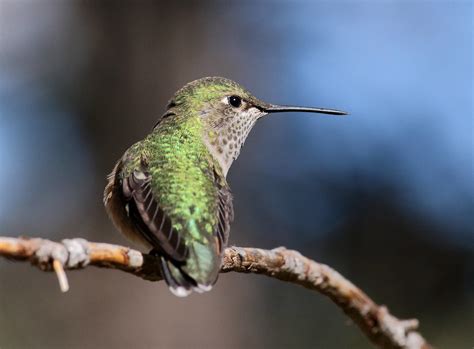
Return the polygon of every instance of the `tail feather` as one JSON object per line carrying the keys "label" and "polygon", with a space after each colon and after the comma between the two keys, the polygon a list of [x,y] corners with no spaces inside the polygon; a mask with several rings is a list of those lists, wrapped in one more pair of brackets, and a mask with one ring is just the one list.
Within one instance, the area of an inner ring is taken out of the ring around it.
{"label": "tail feather", "polygon": [[179,297],[184,297],[188,296],[191,292],[192,286],[190,282],[184,278],[184,276],[180,273],[178,268],[174,266],[168,261],[161,257],[161,263],[162,275],[170,290],[173,294]]}
{"label": "tail feather", "polygon": [[210,291],[213,285],[205,285],[197,284],[196,281],[182,271],[179,267],[174,265],[163,257],[160,257],[161,263],[162,275],[170,290],[173,294],[179,297],[185,297],[189,295],[193,290],[199,293]]}

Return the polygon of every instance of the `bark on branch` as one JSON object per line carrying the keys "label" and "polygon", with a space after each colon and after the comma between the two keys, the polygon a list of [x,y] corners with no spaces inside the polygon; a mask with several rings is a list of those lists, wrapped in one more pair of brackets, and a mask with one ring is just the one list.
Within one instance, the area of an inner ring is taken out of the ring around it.
{"label": "bark on branch", "polygon": [[[318,263],[303,256],[298,252],[281,247],[271,250],[254,248],[230,247],[226,249],[221,272],[234,272],[263,274],[284,281],[293,283],[318,292],[328,297],[348,315],[374,344],[381,348],[427,349],[432,348],[417,330],[418,324],[417,319],[401,320],[391,315],[386,307],[378,305],[357,287],[329,266]],[[0,255],[13,260],[27,261],[45,271],[55,271],[58,276],[61,289],[67,292],[68,284],[64,270],[82,269],[90,265],[104,268],[119,269],[150,281],[162,280],[156,257],[125,247],[111,244],[90,242],[80,238],[62,240],[60,243],[38,238],[16,238],[0,237]]]}

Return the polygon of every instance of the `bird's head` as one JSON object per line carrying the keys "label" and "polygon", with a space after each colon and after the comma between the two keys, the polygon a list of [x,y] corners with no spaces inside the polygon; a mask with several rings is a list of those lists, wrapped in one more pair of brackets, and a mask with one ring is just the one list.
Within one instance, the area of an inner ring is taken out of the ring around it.
{"label": "bird's head", "polygon": [[264,115],[282,112],[305,112],[338,115],[343,115],[347,113],[337,110],[320,108],[289,106],[277,105],[264,102],[258,99],[245,89],[234,81],[220,77],[206,77],[191,82],[176,92],[169,103],[164,118],[178,114],[177,113],[199,118],[203,126],[203,137],[211,153],[215,156],[221,166],[224,174],[226,174],[230,166],[239,154],[240,149],[256,121]]}

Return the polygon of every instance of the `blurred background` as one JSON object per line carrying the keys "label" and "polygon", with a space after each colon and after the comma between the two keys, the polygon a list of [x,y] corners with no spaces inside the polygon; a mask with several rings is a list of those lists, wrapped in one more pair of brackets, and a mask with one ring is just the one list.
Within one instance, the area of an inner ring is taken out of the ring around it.
{"label": "blurred background", "polygon": [[[336,269],[401,318],[418,317],[422,332],[437,348],[470,348],[474,343],[474,281],[473,80],[473,4],[469,1],[426,1],[200,2],[188,3],[148,1],[0,1],[0,224],[0,235],[25,235],[56,239],[72,237],[129,245],[108,220],[101,203],[105,177],[126,148],[149,133],[174,91],[192,79],[215,75],[233,78],[264,100],[276,103],[308,105],[348,110],[351,117],[343,118],[298,114],[279,114],[259,121],[228,176],[235,198],[236,219],[231,232],[231,244],[268,248],[285,245]],[[178,300],[161,283],[151,283],[120,272],[95,269],[69,273],[71,292],[61,295],[54,274],[44,274],[24,263],[14,263],[0,259],[0,348],[370,348],[369,342],[328,299],[298,287],[258,275],[222,274],[213,292]]]}

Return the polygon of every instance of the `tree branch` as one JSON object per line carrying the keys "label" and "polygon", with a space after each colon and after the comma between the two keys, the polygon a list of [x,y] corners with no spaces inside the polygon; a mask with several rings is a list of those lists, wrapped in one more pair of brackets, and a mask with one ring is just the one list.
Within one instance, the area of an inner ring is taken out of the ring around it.
{"label": "tree branch", "polygon": [[[329,266],[318,263],[303,256],[298,252],[281,247],[271,250],[252,248],[230,247],[225,250],[221,272],[234,272],[263,274],[283,281],[290,282],[321,293],[328,297],[348,315],[374,344],[381,348],[400,349],[427,349],[432,348],[416,330],[419,322],[415,319],[400,320],[390,314],[386,307],[378,305],[358,288]],[[90,265],[104,268],[119,269],[150,281],[162,280],[157,258],[126,247],[111,244],[90,242],[79,238],[64,240],[60,243],[38,238],[16,238],[0,237],[0,255],[13,260],[28,261],[45,271],[56,271],[62,291],[67,291],[69,286],[64,270],[82,269]]]}

